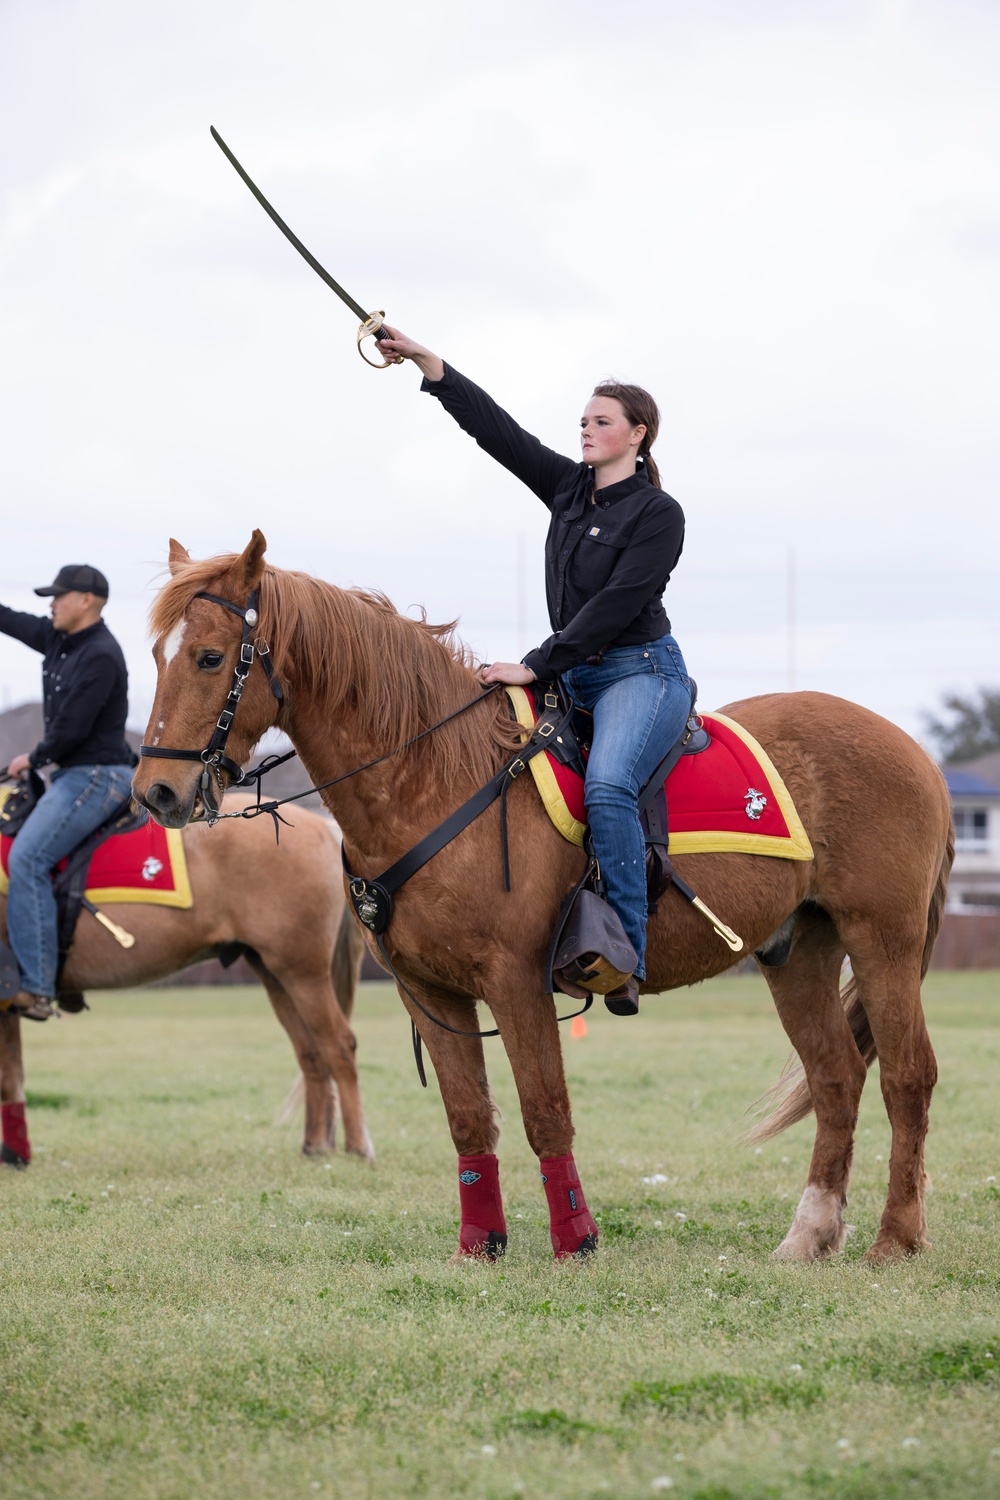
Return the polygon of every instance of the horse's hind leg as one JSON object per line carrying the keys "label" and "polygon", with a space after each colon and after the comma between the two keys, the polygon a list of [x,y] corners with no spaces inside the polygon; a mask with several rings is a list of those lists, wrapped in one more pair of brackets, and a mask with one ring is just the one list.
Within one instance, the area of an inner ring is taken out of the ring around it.
{"label": "horse's hind leg", "polygon": [[305,1116],[302,1152],[307,1155],[325,1154],[335,1149],[336,1121],[336,1102],[332,1077],[321,1057],[314,1041],[285,992],[270,975],[267,979],[261,975],[277,1018],[288,1035],[296,1055],[302,1078]]}
{"label": "horse's hind leg", "polygon": [[25,1112],[24,1075],[19,1017],[0,1012],[0,1122],[2,1126],[2,1144],[0,1148],[0,1164],[23,1168],[29,1164],[31,1155]]}
{"label": "horse's hind leg", "polygon": [[832,922],[819,908],[799,911],[790,959],[784,967],[763,970],[784,1028],[801,1061],[818,1123],[806,1186],[788,1234],[775,1252],[775,1258],[810,1261],[840,1252],[849,1233],[844,1216],[859,1103],[867,1071],[844,1011],[839,982],[844,951]]}
{"label": "horse's hind leg", "polygon": [[926,1247],[924,1144],[928,1128],[931,1096],[937,1077],[936,1061],[925,1024],[920,996],[921,958],[926,933],[885,927],[876,931],[848,932],[846,938],[856,981],[878,1054],[881,1088],[891,1128],[888,1195],[878,1235],[866,1258],[878,1262],[914,1253]]}
{"label": "horse's hind leg", "polygon": [[354,1052],[354,1038],[329,986],[297,983],[292,994],[258,957],[247,956],[264,984],[276,1014],[290,1038],[302,1072],[305,1089],[305,1127],[303,1151],[306,1155],[326,1153],[334,1148],[336,1103],[338,1095],[344,1123],[346,1151],[374,1160],[374,1150],[364,1122]]}

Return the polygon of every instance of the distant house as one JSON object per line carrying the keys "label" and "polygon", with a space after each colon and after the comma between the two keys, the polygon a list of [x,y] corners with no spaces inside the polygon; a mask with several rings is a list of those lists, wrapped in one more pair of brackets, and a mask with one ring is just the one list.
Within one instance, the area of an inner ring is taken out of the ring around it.
{"label": "distant house", "polygon": [[941,768],[946,780],[951,798],[956,844],[955,860],[949,887],[948,910],[957,913],[1000,913],[1000,753],[994,753],[962,765],[945,765]]}

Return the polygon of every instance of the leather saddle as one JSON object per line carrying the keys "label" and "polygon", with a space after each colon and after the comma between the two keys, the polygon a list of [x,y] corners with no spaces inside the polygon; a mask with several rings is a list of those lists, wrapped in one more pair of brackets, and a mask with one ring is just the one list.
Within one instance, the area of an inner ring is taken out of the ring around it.
{"label": "leather saddle", "polygon": [[[638,807],[646,845],[647,896],[650,914],[656,911],[656,903],[671,882],[672,868],[668,851],[669,841],[666,784],[668,776],[682,756],[699,754],[709,748],[712,740],[696,713],[697,683],[690,678],[690,709],[683,731],[639,794]],[[546,749],[555,760],[584,777],[593,731],[593,718],[589,712],[574,705],[568,733],[565,728],[558,741],[553,737]],[[571,706],[571,700],[561,679],[549,683],[532,683],[529,689],[534,699],[536,715],[541,716],[546,707],[546,696],[555,693],[564,709]]]}
{"label": "leather saddle", "polygon": [[[546,985],[550,993],[557,989],[578,998],[588,998],[594,992],[607,994],[633,973],[637,957],[615,912],[606,901],[606,892],[588,830],[583,838],[588,867],[578,884],[564,898],[547,954]],[[690,707],[683,731],[639,794],[638,807],[645,838],[647,898],[650,915],[657,910],[657,901],[674,879],[669,853],[668,813],[665,786],[668,775],[682,755],[698,753],[708,748],[712,740],[695,713],[697,685],[690,680]],[[537,717],[554,708],[553,695],[562,709],[575,708],[560,737],[553,736],[546,748],[553,758],[584,778],[592,735],[593,715],[573,705],[560,678],[553,683],[531,685]]]}

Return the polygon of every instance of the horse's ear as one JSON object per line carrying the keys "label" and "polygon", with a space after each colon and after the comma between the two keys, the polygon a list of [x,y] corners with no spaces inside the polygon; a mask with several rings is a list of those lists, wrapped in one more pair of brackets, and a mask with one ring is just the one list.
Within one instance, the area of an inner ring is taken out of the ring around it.
{"label": "horse's ear", "polygon": [[264,535],[259,529],[255,528],[250,541],[237,564],[237,570],[241,572],[244,586],[248,591],[257,586],[264,572],[264,556],[267,544]]}
{"label": "horse's ear", "polygon": [[174,538],[169,538],[169,546],[168,565],[171,575],[175,576],[183,567],[191,562],[191,558],[186,548]]}

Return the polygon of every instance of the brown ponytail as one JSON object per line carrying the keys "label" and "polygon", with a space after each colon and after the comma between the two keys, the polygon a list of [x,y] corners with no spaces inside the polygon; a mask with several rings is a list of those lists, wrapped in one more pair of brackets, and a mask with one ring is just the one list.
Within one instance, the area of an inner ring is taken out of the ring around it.
{"label": "brown ponytail", "polygon": [[618,401],[632,426],[643,425],[646,430],[638,450],[638,457],[642,459],[646,476],[653,486],[662,489],[658,468],[649,451],[658,436],[660,414],[656,403],[650,394],[641,387],[612,380],[600,382],[593,390],[593,396],[610,398]]}

